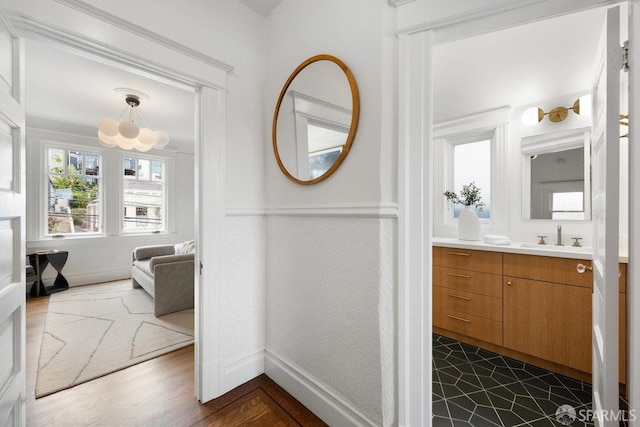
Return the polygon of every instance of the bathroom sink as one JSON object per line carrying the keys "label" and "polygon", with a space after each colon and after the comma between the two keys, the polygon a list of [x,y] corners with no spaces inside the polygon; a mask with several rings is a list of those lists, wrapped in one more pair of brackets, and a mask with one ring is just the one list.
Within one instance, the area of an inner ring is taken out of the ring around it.
{"label": "bathroom sink", "polygon": [[562,246],[558,246],[551,244],[542,245],[534,243],[530,243],[522,243],[520,247],[527,248],[533,248],[541,250],[549,251],[564,252],[571,252],[590,253],[594,252],[592,247],[584,246],[577,247],[569,245]]}

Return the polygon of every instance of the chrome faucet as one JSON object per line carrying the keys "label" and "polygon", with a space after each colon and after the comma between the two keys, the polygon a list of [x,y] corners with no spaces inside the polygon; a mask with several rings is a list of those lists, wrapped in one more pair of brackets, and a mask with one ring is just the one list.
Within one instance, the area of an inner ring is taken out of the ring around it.
{"label": "chrome faucet", "polygon": [[557,241],[556,246],[563,246],[562,241],[562,227],[563,226],[559,225],[557,227]]}

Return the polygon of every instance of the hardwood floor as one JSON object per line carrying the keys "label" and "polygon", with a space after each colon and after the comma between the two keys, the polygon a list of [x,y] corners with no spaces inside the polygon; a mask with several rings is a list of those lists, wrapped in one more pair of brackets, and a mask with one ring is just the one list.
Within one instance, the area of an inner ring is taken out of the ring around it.
{"label": "hardwood floor", "polygon": [[27,426],[34,426],[155,426],[327,426],[322,421],[264,374],[248,382],[220,397],[203,405],[194,398],[194,347],[190,346],[151,360],[39,399],[35,399],[35,386],[38,360],[49,297],[27,298],[27,361]]}

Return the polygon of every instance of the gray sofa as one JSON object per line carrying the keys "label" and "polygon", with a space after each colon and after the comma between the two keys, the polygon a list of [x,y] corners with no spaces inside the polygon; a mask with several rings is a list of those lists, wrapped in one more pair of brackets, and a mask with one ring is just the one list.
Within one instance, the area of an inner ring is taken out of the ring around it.
{"label": "gray sofa", "polygon": [[156,317],[194,307],[194,245],[193,241],[175,245],[158,245],[138,247],[133,251],[132,284],[134,288],[142,288],[154,298],[154,313]]}

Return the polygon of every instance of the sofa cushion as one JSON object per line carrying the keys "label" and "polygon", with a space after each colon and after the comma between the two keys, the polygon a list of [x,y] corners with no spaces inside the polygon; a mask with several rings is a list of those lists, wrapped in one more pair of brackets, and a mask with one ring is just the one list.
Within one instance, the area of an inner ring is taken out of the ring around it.
{"label": "sofa cushion", "polygon": [[170,255],[153,257],[149,262],[148,266],[148,270],[153,271],[155,266],[159,264],[164,264],[177,262],[184,261],[189,261],[193,262],[194,258],[194,254],[182,254],[178,255]]}
{"label": "sofa cushion", "polygon": [[144,260],[138,260],[134,261],[133,265],[137,268],[150,276],[154,276],[150,266],[150,259],[146,259]]}
{"label": "sofa cushion", "polygon": [[135,261],[136,260],[148,259],[154,256],[171,255],[175,253],[175,249],[173,245],[152,245],[150,246],[144,246],[136,248],[133,253]]}

